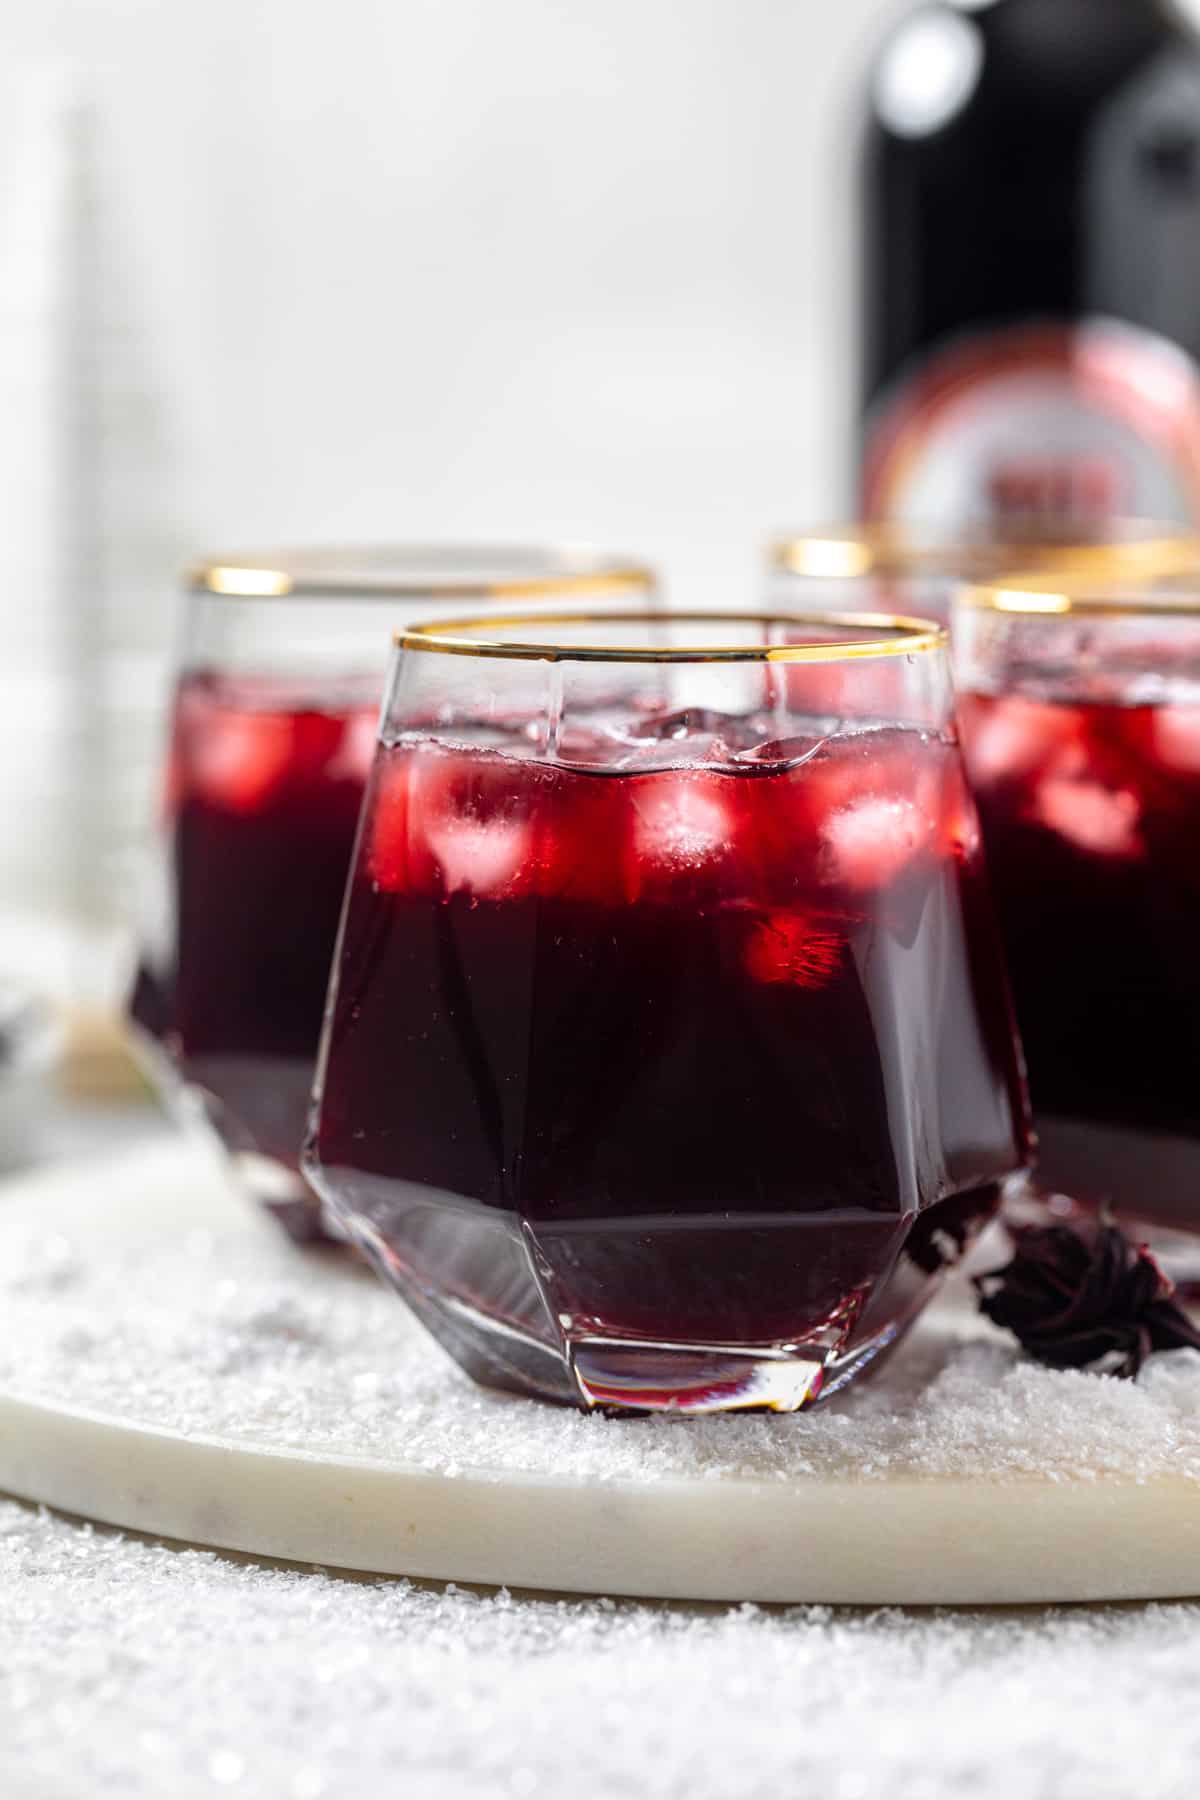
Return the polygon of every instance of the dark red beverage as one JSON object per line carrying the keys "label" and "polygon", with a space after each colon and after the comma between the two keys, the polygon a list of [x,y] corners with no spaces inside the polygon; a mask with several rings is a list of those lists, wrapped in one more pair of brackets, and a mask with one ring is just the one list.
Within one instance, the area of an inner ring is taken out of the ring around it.
{"label": "dark red beverage", "polygon": [[[553,759],[535,756],[518,731],[445,744],[415,733],[380,751],[372,778],[340,955],[310,1170],[343,1221],[461,1362],[483,1379],[589,1404],[702,1406],[726,1351],[813,1349],[809,1399],[830,1360],[880,1348],[911,1314],[943,1260],[994,1207],[1001,1180],[1024,1161],[1022,1102],[1006,987],[978,866],[975,817],[953,745],[934,734],[887,728],[773,739],[768,720],[691,712],[663,719],[632,709],[595,730],[566,733]],[[759,1371],[745,1404],[798,1404]],[[691,1354],[696,1390],[681,1400],[680,1361]]]}
{"label": "dark red beverage", "polygon": [[[965,745],[976,790],[1026,1051],[1044,1184],[1085,1202],[1111,1201],[1133,1212],[1180,1224],[1200,1225],[1200,698],[1181,705],[1057,699],[1044,682],[1041,692],[970,696],[961,703]],[[1166,688],[1174,658],[1166,651],[1157,676],[1142,677],[1142,690]]]}
{"label": "dark red beverage", "polygon": [[154,945],[144,947],[132,1014],[162,1044],[185,1081],[202,1092],[221,1136],[245,1162],[252,1182],[299,1236],[319,1232],[318,1209],[297,1171],[332,954],[378,712],[365,685],[306,690],[297,684],[194,673],[183,680],[177,696],[169,770],[165,828],[165,912]]}

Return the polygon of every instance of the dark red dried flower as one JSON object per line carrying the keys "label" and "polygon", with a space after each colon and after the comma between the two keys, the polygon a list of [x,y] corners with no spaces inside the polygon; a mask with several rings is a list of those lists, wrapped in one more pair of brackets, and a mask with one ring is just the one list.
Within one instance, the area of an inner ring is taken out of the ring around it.
{"label": "dark red dried flower", "polygon": [[1055,1368],[1083,1368],[1102,1363],[1104,1372],[1132,1379],[1151,1352],[1188,1347],[1200,1349],[1200,1330],[1173,1300],[1174,1287],[1146,1246],[1133,1244],[1117,1226],[1106,1220],[1083,1232],[1062,1224],[1018,1227],[1013,1232],[1015,1253],[1009,1265],[974,1278],[981,1310],[993,1323],[1012,1332],[1033,1358]]}

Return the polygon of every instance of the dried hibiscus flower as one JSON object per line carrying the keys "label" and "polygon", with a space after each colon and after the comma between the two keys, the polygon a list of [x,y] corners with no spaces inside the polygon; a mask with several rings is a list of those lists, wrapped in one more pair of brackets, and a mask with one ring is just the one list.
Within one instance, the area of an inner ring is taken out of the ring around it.
{"label": "dried hibiscus flower", "polygon": [[1174,1286],[1147,1247],[1133,1244],[1115,1224],[1105,1218],[1084,1232],[1062,1224],[1017,1227],[1012,1233],[1016,1251],[1009,1265],[974,1278],[981,1310],[993,1323],[1012,1332],[1031,1356],[1052,1368],[1082,1368],[1103,1363],[1104,1371],[1126,1379],[1136,1376],[1150,1352],[1189,1347],[1200,1349],[1200,1330],[1174,1300]]}

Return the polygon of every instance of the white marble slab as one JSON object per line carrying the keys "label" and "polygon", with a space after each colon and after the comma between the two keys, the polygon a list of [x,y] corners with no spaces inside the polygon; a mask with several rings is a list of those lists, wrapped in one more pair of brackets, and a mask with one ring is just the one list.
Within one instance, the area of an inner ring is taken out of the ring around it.
{"label": "white marble slab", "polygon": [[213,1546],[355,1569],[556,1590],[707,1600],[975,1603],[1183,1596],[1200,1593],[1200,1354],[1154,1358],[1136,1385],[1034,1368],[959,1302],[940,1305],[876,1379],[806,1416],[683,1420],[600,1419],[479,1390],[460,1374],[371,1276],[330,1256],[298,1253],[229,1193],[203,1156],[171,1142],[9,1183],[0,1214],[0,1488],[102,1521]]}

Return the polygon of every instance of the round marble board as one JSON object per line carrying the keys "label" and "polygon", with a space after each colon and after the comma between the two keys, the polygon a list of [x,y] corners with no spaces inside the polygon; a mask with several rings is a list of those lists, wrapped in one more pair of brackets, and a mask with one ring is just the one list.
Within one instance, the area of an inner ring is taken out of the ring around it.
{"label": "round marble board", "polygon": [[104,1522],[206,1545],[360,1570],[532,1588],[712,1601],[870,1603],[1016,1603],[1200,1594],[1200,1353],[1155,1357],[1136,1384],[1035,1368],[977,1317],[961,1291],[938,1304],[874,1379],[807,1415],[621,1420],[592,1417],[478,1389],[452,1365],[375,1279],[336,1253],[298,1252],[230,1192],[210,1159],[192,1146],[160,1141],[113,1160],[43,1172],[0,1187],[0,1489]]}

